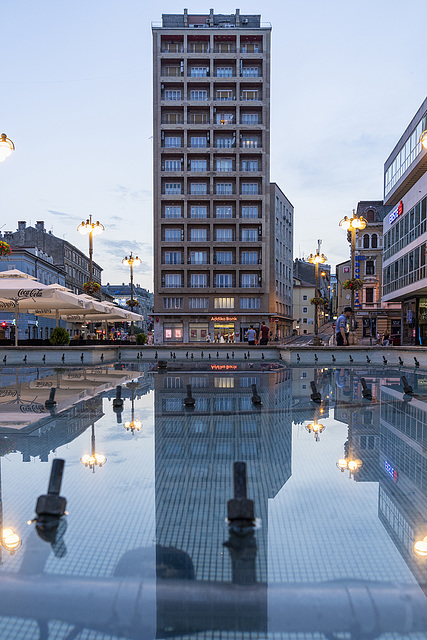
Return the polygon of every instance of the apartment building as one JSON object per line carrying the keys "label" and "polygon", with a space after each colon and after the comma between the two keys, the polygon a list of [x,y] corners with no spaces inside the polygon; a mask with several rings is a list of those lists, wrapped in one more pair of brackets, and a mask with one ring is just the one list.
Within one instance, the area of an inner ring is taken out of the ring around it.
{"label": "apartment building", "polygon": [[[285,332],[285,317],[291,319],[289,289],[277,301],[282,307],[276,307],[276,293],[273,226],[270,214],[270,41],[271,27],[262,25],[258,15],[241,15],[239,11],[230,15],[191,15],[185,10],[181,15],[163,15],[161,25],[153,25],[154,120],[154,336],[156,343],[202,342],[210,336],[213,341],[243,341],[245,333],[252,323],[257,328],[263,319],[276,334],[277,325]],[[290,201],[286,206],[288,220],[292,218]]]}

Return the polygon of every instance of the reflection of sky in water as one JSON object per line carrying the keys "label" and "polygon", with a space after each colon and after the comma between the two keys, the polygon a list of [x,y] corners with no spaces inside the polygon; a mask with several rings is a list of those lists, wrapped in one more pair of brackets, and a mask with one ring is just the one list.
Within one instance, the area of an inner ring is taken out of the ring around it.
{"label": "reflection of sky in water", "polygon": [[343,456],[343,445],[347,437],[347,426],[332,419],[321,419],[326,428],[318,442],[303,428],[293,425],[292,476],[280,492],[269,504],[269,579],[275,581],[306,582],[347,578],[407,582],[416,582],[413,575],[378,518],[378,482],[358,482],[350,480],[347,473],[340,473],[336,466],[337,460]]}
{"label": "reflection of sky in water", "polygon": [[[49,465],[34,456],[38,445],[46,450],[46,433],[37,428],[26,435],[25,447],[32,452],[24,463],[21,452],[8,453],[1,458],[1,488],[4,525],[12,526],[22,538],[22,548],[12,557],[3,550],[1,571],[101,578],[112,578],[121,558],[121,567],[139,557],[145,577],[155,579],[155,543],[187,553],[193,563],[196,579],[231,581],[232,571],[229,552],[222,546],[228,535],[224,523],[228,499],[232,497],[232,463],[237,459],[248,460],[248,498],[255,498],[255,514],[262,519],[262,528],[256,535],[258,545],[256,567],[259,582],[316,582],[349,578],[406,583],[416,583],[411,562],[380,520],[378,510],[380,485],[406,517],[422,492],[399,479],[397,499],[392,480],[384,472],[381,439],[395,428],[384,420],[390,415],[374,404],[374,424],[363,426],[364,413],[354,414],[353,434],[355,442],[361,432],[375,434],[375,448],[365,455],[363,471],[356,482],[337,469],[336,461],[343,456],[348,433],[344,402],[358,402],[357,382],[346,370],[337,386],[334,370],[325,373],[319,385],[323,398],[331,397],[320,422],[326,427],[318,442],[303,426],[314,417],[315,407],[309,398],[312,370],[304,378],[297,369],[281,379],[279,374],[221,375],[173,373],[161,375],[146,373],[134,395],[135,418],[143,422],[142,430],[132,435],[123,426],[131,417],[131,389],[123,387],[125,402],[120,425],[112,408],[114,390],[83,405],[76,418],[69,418],[70,428],[80,420],[75,437],[69,435],[49,454]],[[37,495],[46,493],[51,461],[56,456],[67,460],[61,492],[67,499],[66,556],[57,559],[46,543],[41,542],[26,521],[33,517]],[[0,638],[37,640],[39,631],[30,620],[16,626],[0,618]],[[95,421],[96,451],[106,456],[107,463],[93,472],[81,464],[80,457],[90,452],[92,417]],[[192,381],[196,407],[195,413],[184,413],[182,403],[187,382]],[[255,379],[264,404],[261,412],[254,412],[250,402],[250,385]],[[65,640],[68,628],[53,623],[49,640]],[[102,634],[83,633],[76,638],[107,638]],[[425,496],[418,508],[426,520]],[[407,445],[423,450],[405,434]],[[334,402],[342,402],[340,408],[334,419]],[[379,386],[374,388],[374,396],[380,399]],[[58,419],[56,433],[65,426]],[[48,441],[54,443],[55,425]],[[16,448],[23,451],[18,437]],[[155,603],[149,612],[155,616]]]}

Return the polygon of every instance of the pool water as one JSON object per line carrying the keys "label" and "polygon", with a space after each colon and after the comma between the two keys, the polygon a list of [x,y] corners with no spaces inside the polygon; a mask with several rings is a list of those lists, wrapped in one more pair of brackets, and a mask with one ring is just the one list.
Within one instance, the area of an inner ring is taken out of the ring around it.
{"label": "pool water", "polygon": [[[0,515],[3,528],[10,528],[20,539],[16,549],[8,548],[7,537],[0,548],[0,638],[30,640],[196,638],[427,638],[427,558],[413,549],[427,534],[427,374],[421,371],[378,368],[310,368],[242,363],[230,371],[230,365],[170,365],[163,371],[155,364],[117,364],[91,368],[3,368],[0,372]],[[67,512],[50,543],[41,538],[33,522],[37,497],[46,493],[53,459],[66,460],[61,493],[67,500]],[[233,466],[238,460],[246,463],[247,499],[254,501],[255,527],[228,527],[229,501],[234,498]],[[405,374],[414,394],[404,397],[400,376]],[[194,408],[186,408],[187,385],[191,386]],[[311,400],[312,382],[321,396],[320,404]],[[124,407],[113,405],[119,385]],[[252,403],[253,384],[263,405]],[[373,397],[363,398],[363,378]],[[55,388],[54,406],[44,405]],[[87,456],[97,453],[96,464],[87,464]]]}

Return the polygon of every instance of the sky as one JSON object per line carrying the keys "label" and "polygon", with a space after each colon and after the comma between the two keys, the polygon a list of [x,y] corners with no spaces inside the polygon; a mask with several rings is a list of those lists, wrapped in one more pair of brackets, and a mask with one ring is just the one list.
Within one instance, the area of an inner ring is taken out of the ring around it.
{"label": "sky", "polygon": [[152,62],[151,21],[160,22],[162,13],[182,13],[185,5],[191,13],[208,13],[212,5],[216,13],[233,13],[238,5],[242,13],[262,14],[262,21],[272,23],[271,181],[276,181],[295,207],[294,257],[306,256],[316,250],[318,238],[323,240],[322,251],[333,265],[348,258],[349,251],[345,232],[339,228],[340,218],[351,213],[359,200],[383,199],[383,164],[426,96],[425,75],[426,44],[422,27],[426,0],[360,0],[356,3],[343,3],[336,0],[294,2],[266,0],[261,4],[252,0],[239,4],[194,2],[181,5],[167,0],[155,7],[142,0],[75,0],[70,4],[54,0],[4,0],[2,7],[0,128],[15,142],[17,152],[0,166],[1,204],[0,229],[16,231],[18,219],[29,223],[44,219],[46,228],[88,252],[88,240],[75,229],[90,214],[105,225],[105,232],[94,240],[94,258],[103,268],[103,283],[129,282],[129,269],[120,263],[131,250],[143,260],[135,274],[135,281],[152,291]]}

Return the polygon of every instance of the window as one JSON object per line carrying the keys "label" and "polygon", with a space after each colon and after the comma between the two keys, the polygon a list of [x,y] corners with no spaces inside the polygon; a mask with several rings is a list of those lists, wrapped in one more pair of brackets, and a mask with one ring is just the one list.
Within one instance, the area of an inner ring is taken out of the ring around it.
{"label": "window", "polygon": [[242,95],[241,97],[242,101],[247,101],[258,100],[259,98],[259,91],[257,90],[242,90]]}
{"label": "window", "polygon": [[228,172],[233,170],[233,163],[231,159],[223,159],[219,160],[216,160],[216,171],[221,172]]}
{"label": "window", "polygon": [[216,183],[215,188],[216,186],[216,194],[219,195],[232,195],[233,191],[233,184],[231,183]]}
{"label": "window", "polygon": [[222,137],[220,136],[216,138],[216,148],[230,148],[234,147],[235,142],[235,138],[231,137]]}
{"label": "window", "polygon": [[164,277],[164,286],[170,288],[178,288],[182,287],[182,275],[180,274],[165,274]]}
{"label": "window", "polygon": [[240,308],[243,309],[259,309],[260,307],[260,298],[250,297],[244,297],[240,299]]}
{"label": "window", "polygon": [[231,53],[235,51],[235,46],[234,42],[218,42],[216,46],[216,48],[217,52],[224,53]]}
{"label": "window", "polygon": [[233,255],[231,251],[217,251],[215,255],[215,263],[218,264],[228,265],[233,264]]}
{"label": "window", "polygon": [[190,76],[193,77],[207,77],[208,73],[208,71],[207,67],[191,67],[190,72]]}
{"label": "window", "polygon": [[227,241],[232,241],[233,239],[233,229],[229,228],[217,228],[215,231],[215,237],[216,241],[226,242]]}
{"label": "window", "polygon": [[241,274],[241,287],[244,288],[257,287],[259,283],[259,279],[257,274],[249,273],[251,274]]}
{"label": "window", "polygon": [[254,265],[258,264],[258,252],[256,251],[243,251],[241,254],[241,264],[246,265]]}
{"label": "window", "polygon": [[190,277],[190,287],[193,288],[206,288],[207,286],[207,274],[191,274]]}
{"label": "window", "polygon": [[260,48],[259,43],[251,43],[247,42],[249,43],[242,43],[241,48],[241,52],[244,53],[258,53],[260,52]]}
{"label": "window", "polygon": [[208,298],[196,297],[189,297],[188,302],[189,300],[189,308],[192,309],[208,309],[209,307],[209,300]]}
{"label": "window", "polygon": [[190,170],[193,171],[206,172],[207,170],[207,161],[205,160],[191,160],[190,163]]}
{"label": "window", "polygon": [[242,136],[241,141],[241,147],[244,148],[258,148],[258,137],[255,136],[251,137],[246,136]]}
{"label": "window", "polygon": [[183,306],[183,298],[177,298],[170,297],[168,298],[163,298],[163,308],[166,309],[181,309]]}
{"label": "window", "polygon": [[164,99],[167,100],[171,100],[175,101],[177,100],[181,100],[181,90],[165,90],[164,93]]}
{"label": "window", "polygon": [[190,42],[189,40],[188,45],[188,52],[193,53],[205,53],[209,52],[209,42],[207,41],[203,42],[203,41]]}
{"label": "window", "polygon": [[363,239],[363,248],[369,248],[369,236],[368,234],[364,234]]}
{"label": "window", "polygon": [[190,230],[190,240],[193,241],[207,241],[207,229],[195,228],[194,228]]}
{"label": "window", "polygon": [[191,183],[190,186],[190,194],[195,195],[206,195],[208,192],[208,187],[207,183]]}
{"label": "window", "polygon": [[205,206],[191,206],[190,211],[190,217],[193,218],[207,218],[207,207]]}
{"label": "window", "polygon": [[165,137],[165,145],[164,143],[165,148],[179,148],[182,146],[181,143],[181,138],[179,137]]}
{"label": "window", "polygon": [[214,308],[217,309],[234,309],[234,297],[230,298],[231,297],[218,297],[214,298]]}
{"label": "window", "polygon": [[251,114],[252,113],[242,113],[241,118],[241,123],[244,124],[258,124],[259,122],[259,114],[255,113]]}
{"label": "window", "polygon": [[182,122],[182,114],[178,112],[173,113],[167,112],[163,114],[162,119],[162,123],[167,124],[181,124]]}
{"label": "window", "polygon": [[163,68],[162,75],[169,77],[179,77],[181,74],[181,68],[182,67],[174,65],[176,66],[166,66]]}
{"label": "window", "polygon": [[182,161],[180,160],[167,160],[165,161],[164,170],[167,171],[181,171],[182,169]]}
{"label": "window", "polygon": [[243,160],[242,163],[242,171],[244,171],[253,172],[258,171],[258,160]]}
{"label": "window", "polygon": [[259,71],[258,67],[243,67],[242,70],[242,77],[258,77],[259,73]]}
{"label": "window", "polygon": [[206,101],[208,98],[207,90],[191,90],[190,93],[190,100],[195,101]]}
{"label": "window", "polygon": [[242,191],[242,195],[257,195],[259,191],[258,190],[258,183],[242,183],[241,186]]}
{"label": "window", "polygon": [[232,274],[216,274],[215,277],[215,287],[224,288],[231,288],[233,285],[232,278]]}
{"label": "window", "polygon": [[307,318],[303,318],[303,322],[305,325],[308,321],[308,319]]}
{"label": "window", "polygon": [[378,238],[377,234],[372,234],[371,239],[371,248],[378,248]]}
{"label": "window", "polygon": [[180,195],[181,193],[181,183],[165,183],[165,194],[168,195]]}
{"label": "window", "polygon": [[181,218],[181,206],[166,206],[164,212],[164,217],[167,218]]}
{"label": "window", "polygon": [[233,216],[233,211],[232,206],[217,206],[216,209],[216,218],[232,218]]}
{"label": "window", "polygon": [[374,288],[366,288],[366,303],[373,303],[374,301]]}
{"label": "window", "polygon": [[302,310],[303,313],[308,313],[308,307],[303,307]]}
{"label": "window", "polygon": [[244,218],[258,218],[258,206],[254,205],[256,206],[243,206],[242,209],[242,213],[241,217]]}
{"label": "window", "polygon": [[207,264],[208,262],[207,255],[207,251],[191,251],[189,255],[190,255],[190,264]]}
{"label": "window", "polygon": [[375,275],[375,265],[374,261],[366,261],[365,274],[368,275]]}
{"label": "window", "polygon": [[308,296],[307,295],[303,295],[302,298],[304,301],[308,300]]}
{"label": "window", "polygon": [[228,124],[232,124],[234,121],[234,114],[224,113],[217,113],[216,116],[216,124],[226,125]]}
{"label": "window", "polygon": [[164,255],[164,264],[169,265],[181,264],[182,262],[182,252],[166,251]]}
{"label": "window", "polygon": [[234,99],[233,92],[233,90],[227,90],[221,89],[223,90],[217,90],[216,93],[216,100],[225,101],[229,101]]}
{"label": "window", "polygon": [[241,231],[241,240],[244,241],[258,241],[258,230],[255,228],[242,228]]}
{"label": "window", "polygon": [[181,229],[177,228],[166,228],[165,231],[165,235],[164,237],[165,241],[181,241],[182,239],[182,233]]}
{"label": "window", "polygon": [[233,68],[231,67],[217,67],[216,70],[216,77],[232,77],[233,75]]}
{"label": "window", "polygon": [[191,137],[190,144],[191,148],[206,148],[207,146],[207,140],[206,136],[200,136],[196,137]]}
{"label": "window", "polygon": [[195,113],[193,112],[189,112],[188,115],[188,123],[191,124],[207,124],[209,121],[209,117],[208,119],[209,114],[204,112]]}

